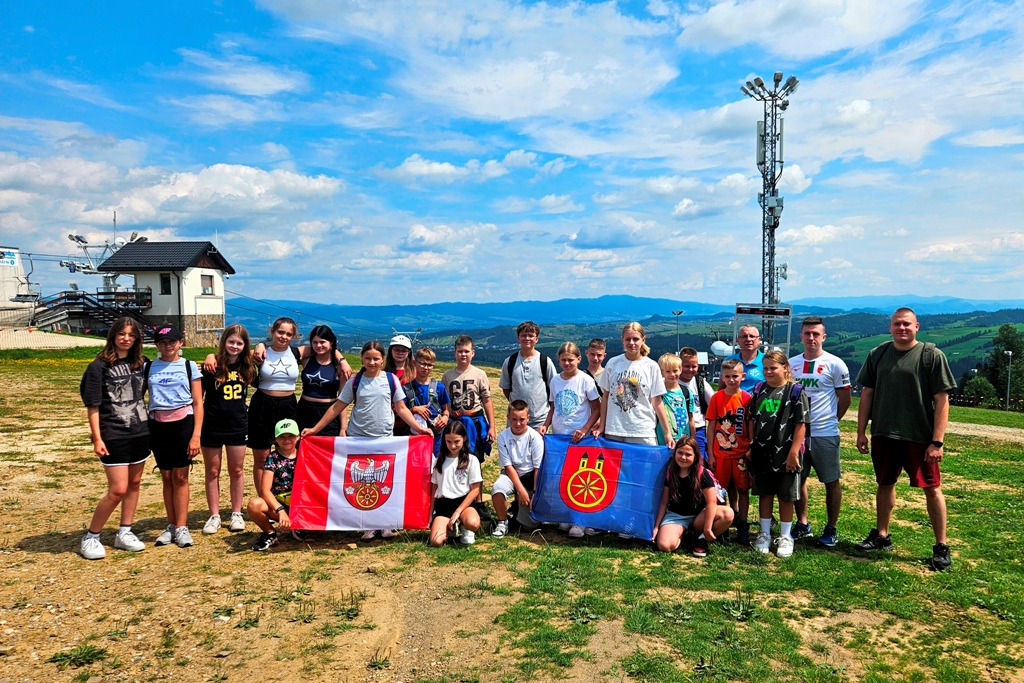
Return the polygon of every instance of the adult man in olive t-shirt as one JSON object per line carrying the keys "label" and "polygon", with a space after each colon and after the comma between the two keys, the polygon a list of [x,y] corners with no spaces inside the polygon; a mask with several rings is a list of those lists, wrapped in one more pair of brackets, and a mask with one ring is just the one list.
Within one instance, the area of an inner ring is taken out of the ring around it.
{"label": "adult man in olive t-shirt", "polygon": [[907,472],[912,486],[923,489],[936,543],[933,547],[932,566],[939,571],[951,566],[950,550],[946,542],[946,507],[940,484],[940,463],[943,456],[943,441],[948,419],[948,392],[957,387],[944,354],[932,345],[919,342],[915,338],[920,326],[912,309],[899,308],[891,315],[890,330],[893,340],[873,349],[862,367],[857,380],[863,387],[859,406],[857,446],[861,453],[868,454],[867,422],[871,421],[870,452],[878,486],[876,494],[876,527],[856,548],[867,551],[892,550],[889,526],[895,502],[895,484],[903,470]]}

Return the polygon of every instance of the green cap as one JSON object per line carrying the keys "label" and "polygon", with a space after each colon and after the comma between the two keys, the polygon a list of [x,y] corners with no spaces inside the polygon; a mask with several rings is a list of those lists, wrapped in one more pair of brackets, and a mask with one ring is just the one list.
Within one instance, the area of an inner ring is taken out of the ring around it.
{"label": "green cap", "polygon": [[293,419],[285,419],[280,421],[279,421],[275,427],[275,439],[284,434],[291,434],[299,437],[300,431],[298,425]]}

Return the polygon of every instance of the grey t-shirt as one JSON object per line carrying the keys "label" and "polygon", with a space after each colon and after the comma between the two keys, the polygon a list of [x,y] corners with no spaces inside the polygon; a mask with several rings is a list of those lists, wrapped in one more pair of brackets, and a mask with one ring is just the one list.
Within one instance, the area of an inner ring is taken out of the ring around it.
{"label": "grey t-shirt", "polygon": [[346,430],[347,436],[378,437],[392,436],[395,417],[392,404],[404,401],[404,392],[397,378],[392,378],[395,389],[393,393],[386,373],[382,371],[375,377],[362,376],[357,390],[353,391],[353,385],[357,375],[353,375],[345,384],[338,399],[352,407]]}
{"label": "grey t-shirt", "polygon": [[[544,424],[549,409],[548,394],[540,360],[542,355],[536,351],[530,358],[524,358],[521,353],[517,355],[516,362],[510,376],[508,369],[509,357],[503,363],[499,383],[499,388],[510,391],[509,400],[523,400],[528,404],[530,412],[529,426],[536,428]],[[545,356],[547,364],[546,372],[549,380],[558,374],[553,362]]]}
{"label": "grey t-shirt", "polygon": [[881,345],[870,352],[857,378],[858,383],[873,390],[871,410],[871,435],[918,443],[928,443],[933,440],[934,416],[934,394],[955,390],[957,385],[944,354],[937,347],[933,351],[930,366],[925,363],[924,344],[919,342],[909,350],[899,351],[892,342]]}

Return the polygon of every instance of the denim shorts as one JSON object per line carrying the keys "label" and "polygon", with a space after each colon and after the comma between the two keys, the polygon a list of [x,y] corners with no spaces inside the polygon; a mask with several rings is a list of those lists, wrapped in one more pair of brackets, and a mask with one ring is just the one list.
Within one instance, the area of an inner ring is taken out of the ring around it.
{"label": "denim shorts", "polygon": [[661,526],[669,524],[674,524],[683,526],[687,530],[691,528],[694,521],[697,515],[686,516],[680,515],[670,510],[666,510],[664,517],[661,522]]}

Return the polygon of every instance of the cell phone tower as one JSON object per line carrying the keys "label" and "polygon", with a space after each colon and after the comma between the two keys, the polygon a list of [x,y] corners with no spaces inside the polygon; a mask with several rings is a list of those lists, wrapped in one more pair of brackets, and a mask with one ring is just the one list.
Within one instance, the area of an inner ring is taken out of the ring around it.
{"label": "cell phone tower", "polygon": [[[782,114],[789,106],[789,96],[796,91],[800,81],[792,75],[783,84],[783,72],[774,72],[773,86],[770,90],[762,78],[756,77],[739,88],[743,94],[763,103],[764,118],[757,123],[757,144],[756,163],[763,179],[763,190],[757,197],[762,210],[763,249],[762,254],[762,305],[779,304],[779,279],[788,279],[788,264],[775,265],[775,234],[779,225],[784,202],[778,192],[777,185],[784,166],[783,147],[783,121]],[[769,344],[773,342],[773,321],[763,321],[762,339]]]}

